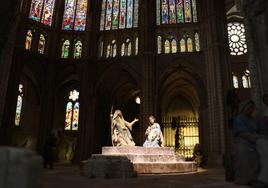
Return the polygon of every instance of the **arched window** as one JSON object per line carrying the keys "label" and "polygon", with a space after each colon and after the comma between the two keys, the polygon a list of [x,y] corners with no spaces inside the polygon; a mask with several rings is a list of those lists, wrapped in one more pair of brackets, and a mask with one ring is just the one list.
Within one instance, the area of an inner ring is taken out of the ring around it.
{"label": "arched window", "polygon": [[111,55],[111,45],[109,44],[107,45],[106,54],[106,58],[109,58]]}
{"label": "arched window", "polygon": [[184,23],[197,22],[197,15],[196,0],[156,0],[156,5],[157,17],[156,15],[157,22],[156,20],[157,25],[164,24],[169,24]]}
{"label": "arched window", "polygon": [[180,42],[180,51],[182,52],[186,52],[186,48],[185,39],[181,39]]}
{"label": "arched window", "polygon": [[132,45],[130,39],[127,39],[126,42],[127,52],[126,50],[127,55],[126,53],[127,56],[131,56],[132,52]]}
{"label": "arched window", "polygon": [[239,88],[239,84],[238,77],[235,75],[233,75],[233,87],[235,88]]}
{"label": "arched window", "polygon": [[136,37],[135,42],[135,55],[138,55],[139,47],[139,41],[138,37]]}
{"label": "arched window", "polygon": [[64,58],[68,58],[69,57],[70,45],[70,41],[69,40],[65,40],[62,46],[62,52],[61,57]]}
{"label": "arched window", "polygon": [[177,43],[175,39],[173,39],[171,43],[171,49],[172,53],[177,53]]}
{"label": "arched window", "polygon": [[84,31],[85,29],[86,24],[87,8],[87,0],[65,0],[65,7],[63,19],[62,28],[63,30],[67,30]]}
{"label": "arched window", "polygon": [[74,91],[70,91],[68,100],[66,106],[65,124],[65,130],[78,130],[79,120],[79,112],[80,108],[79,97],[79,92],[76,90],[72,90]]}
{"label": "arched window", "polygon": [[25,45],[25,49],[30,50],[31,48],[32,43],[32,39],[33,35],[31,30],[28,30],[26,36]]}
{"label": "arched window", "polygon": [[45,50],[45,46],[46,40],[44,35],[42,34],[41,33],[39,40],[38,47],[38,51],[40,54],[44,54]]}
{"label": "arched window", "polygon": [[171,53],[170,52],[170,44],[169,40],[166,40],[165,43],[165,54]]}
{"label": "arched window", "polygon": [[251,88],[250,73],[249,69],[248,71],[247,69],[244,73],[244,75],[242,77],[242,82],[243,88]]}
{"label": "arched window", "polygon": [[82,57],[82,50],[83,46],[81,41],[77,41],[75,44],[74,51],[74,59],[78,59]]}
{"label": "arched window", "polygon": [[138,25],[138,16],[139,0],[103,0],[102,3],[102,8],[100,26],[100,30],[110,30],[130,28],[137,27]]}
{"label": "arched window", "polygon": [[157,53],[160,54],[162,53],[162,38],[163,37],[159,36],[157,38]]}
{"label": "arched window", "polygon": [[112,57],[116,57],[117,53],[117,47],[116,42],[114,39],[112,42]]}
{"label": "arched window", "polygon": [[244,24],[237,22],[232,22],[227,24],[229,25],[227,26],[228,30],[229,46],[231,53],[229,54],[234,55],[242,55],[247,53],[247,46],[246,42],[245,29]]}
{"label": "arched window", "polygon": [[101,39],[100,42],[100,46],[99,47],[100,51],[98,52],[100,52],[99,57],[103,57],[104,45],[104,43]]}
{"label": "arched window", "polygon": [[19,87],[17,99],[16,111],[15,118],[15,126],[20,126],[21,115],[22,111],[23,99],[23,85],[21,84],[19,84]]}
{"label": "arched window", "polygon": [[187,51],[189,52],[193,52],[193,45],[192,40],[193,39],[189,38],[187,40]]}
{"label": "arched window", "polygon": [[197,33],[195,33],[195,49],[198,53],[200,50],[200,41],[199,34]]}
{"label": "arched window", "polygon": [[[36,21],[43,23],[43,24],[51,26],[53,17],[53,13],[54,9],[55,0],[32,0],[31,5],[29,16],[29,18],[30,18]],[[42,18],[41,16],[42,14]]]}
{"label": "arched window", "polygon": [[124,42],[121,46],[121,56],[125,56],[125,44]]}

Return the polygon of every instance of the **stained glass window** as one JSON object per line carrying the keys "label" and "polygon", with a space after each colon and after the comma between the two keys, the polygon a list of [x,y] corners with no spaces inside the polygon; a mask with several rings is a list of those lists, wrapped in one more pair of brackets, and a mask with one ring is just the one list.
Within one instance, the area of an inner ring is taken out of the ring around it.
{"label": "stained glass window", "polygon": [[192,40],[193,39],[189,38],[187,40],[187,51],[189,52],[193,52],[193,45]]}
{"label": "stained glass window", "polygon": [[197,22],[197,7],[196,0],[156,0],[156,10],[157,12],[156,17],[156,21],[157,25],[163,24],[167,24],[186,23]]}
{"label": "stained glass window", "polygon": [[113,40],[112,43],[112,57],[116,57],[117,53],[117,43],[116,45],[115,40]]}
{"label": "stained glass window", "polygon": [[63,30],[67,30],[84,31],[85,29],[86,24],[87,6],[87,0],[66,0],[65,3],[65,7],[63,19],[62,28]]}
{"label": "stained glass window", "polygon": [[45,38],[43,34],[41,34],[39,40],[38,47],[38,51],[40,54],[44,54],[45,50],[45,42],[46,42]]}
{"label": "stained glass window", "polygon": [[170,53],[170,44],[169,40],[166,40],[165,43],[165,52],[166,54]]}
{"label": "stained glass window", "polygon": [[79,112],[80,108],[79,97],[79,92],[76,90],[72,90],[74,91],[70,91],[69,96],[69,98],[66,105],[65,125],[65,130],[78,130],[79,120]]}
{"label": "stained glass window", "polygon": [[200,50],[200,41],[199,34],[197,33],[195,33],[195,49],[198,53]]}
{"label": "stained glass window", "polygon": [[138,55],[139,47],[139,41],[138,37],[136,37],[135,44],[135,55]]}
{"label": "stained glass window", "polygon": [[31,5],[29,16],[29,18],[33,19],[34,20],[40,22],[40,20],[43,24],[51,26],[52,22],[54,9],[55,1],[56,0],[32,0]]}
{"label": "stained glass window", "polygon": [[103,0],[102,3],[102,7],[100,25],[100,30],[110,30],[129,28],[138,27],[139,1],[140,0]]}
{"label": "stained glass window", "polygon": [[177,43],[175,39],[173,39],[171,43],[171,52],[173,53],[177,53]]}
{"label": "stained glass window", "polygon": [[163,37],[159,36],[157,38],[157,53],[160,54],[162,53],[162,38]]}
{"label": "stained glass window", "polygon": [[108,59],[111,55],[111,45],[109,44],[108,43],[106,52],[106,56]]}
{"label": "stained glass window", "polygon": [[17,102],[16,108],[15,121],[15,126],[20,126],[21,115],[22,111],[23,99],[23,85],[21,84],[19,84],[19,88],[18,92],[20,93],[18,93]]}
{"label": "stained glass window", "polygon": [[186,52],[186,48],[185,39],[181,39],[180,42],[180,51],[182,52]]}
{"label": "stained glass window", "polygon": [[124,42],[121,46],[121,56],[125,56],[125,44]]}
{"label": "stained glass window", "polygon": [[30,50],[31,48],[32,43],[32,39],[33,35],[31,30],[28,30],[26,36],[25,45],[25,49]]}
{"label": "stained glass window", "polygon": [[251,88],[250,73],[249,69],[248,71],[247,69],[244,73],[244,75],[242,77],[242,82],[243,88]]}
{"label": "stained glass window", "polygon": [[64,42],[62,46],[62,52],[61,57],[64,58],[68,58],[69,56],[70,46],[70,42],[71,41],[68,40],[64,41]]}
{"label": "stained glass window", "polygon": [[233,75],[233,87],[235,88],[239,88],[239,86],[238,77],[235,75]]}
{"label": "stained glass window", "polygon": [[229,25],[227,26],[228,30],[229,46],[231,53],[229,54],[234,55],[242,55],[247,53],[247,46],[246,42],[245,29],[244,24],[237,22],[232,22],[227,24]]}
{"label": "stained glass window", "polygon": [[74,51],[74,58],[77,59],[81,58],[82,56],[82,42],[81,41],[77,41],[75,44]]}

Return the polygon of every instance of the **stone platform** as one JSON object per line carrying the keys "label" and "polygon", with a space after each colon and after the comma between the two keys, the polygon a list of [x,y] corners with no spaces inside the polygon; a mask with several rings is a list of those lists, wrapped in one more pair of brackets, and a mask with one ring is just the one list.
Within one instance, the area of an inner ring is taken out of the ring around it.
{"label": "stone platform", "polygon": [[[135,146],[131,147],[102,147],[102,154],[93,154],[91,158],[84,164],[88,167],[84,167],[87,177],[90,171],[95,171],[101,174],[100,171],[107,170],[106,174],[109,173],[110,175],[109,169],[113,169],[115,174],[119,175],[115,170],[124,169],[128,175],[118,173],[123,177],[131,177],[135,172],[139,174],[159,174],[182,173],[186,173],[193,172],[197,171],[197,165],[193,162],[187,162],[181,157],[176,156],[173,148],[165,147],[154,147],[150,148]],[[132,164],[133,168],[129,167],[127,160]],[[114,164],[115,159],[118,159],[116,163]],[[131,173],[131,170],[134,170],[134,173]],[[120,168],[116,168],[119,164]],[[90,168],[91,170],[86,170]],[[102,177],[106,175],[102,175]],[[94,168],[91,167],[94,166]]]}

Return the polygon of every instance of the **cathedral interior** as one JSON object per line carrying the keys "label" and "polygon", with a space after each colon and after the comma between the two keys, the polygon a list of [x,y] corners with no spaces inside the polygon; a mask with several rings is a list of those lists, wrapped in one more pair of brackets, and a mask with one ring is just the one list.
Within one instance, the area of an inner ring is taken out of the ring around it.
{"label": "cathedral interior", "polygon": [[1,9],[2,26],[0,33],[0,145],[22,147],[41,153],[46,140],[53,131],[60,132],[61,136],[58,154],[59,161],[72,162],[88,159],[92,153],[100,153],[102,146],[111,146],[111,138],[110,113],[116,109],[121,109],[125,119],[131,121],[136,117],[140,121],[133,126],[132,134],[137,146],[142,146],[149,116],[154,115],[162,129],[166,146],[175,148],[177,153],[191,160],[194,146],[199,143],[207,158],[208,164],[221,164],[222,155],[231,149],[230,119],[236,114],[236,102],[252,98],[260,104],[258,110],[262,112],[261,99],[262,94],[268,91],[267,62],[268,35],[267,2],[263,0],[254,1],[246,0],[145,0],[8,0]]}

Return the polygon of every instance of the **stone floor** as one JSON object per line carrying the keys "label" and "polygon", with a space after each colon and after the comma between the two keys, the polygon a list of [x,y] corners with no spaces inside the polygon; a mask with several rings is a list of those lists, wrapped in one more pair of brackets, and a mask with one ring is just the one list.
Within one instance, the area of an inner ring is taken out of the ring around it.
{"label": "stone floor", "polygon": [[204,187],[227,188],[234,188],[241,187],[229,182],[225,182],[224,177],[224,170],[219,168],[207,169],[199,169],[198,173],[188,174],[159,175],[148,175],[138,176],[137,178],[125,179],[89,179],[80,175],[79,167],[71,165],[56,165],[55,169],[51,170],[47,169],[43,170],[41,188],[103,188],[101,187],[110,188],[137,188],[175,188],[179,187],[183,188],[188,187]]}

